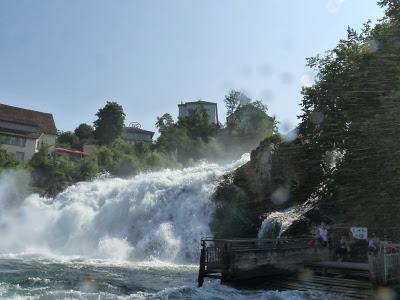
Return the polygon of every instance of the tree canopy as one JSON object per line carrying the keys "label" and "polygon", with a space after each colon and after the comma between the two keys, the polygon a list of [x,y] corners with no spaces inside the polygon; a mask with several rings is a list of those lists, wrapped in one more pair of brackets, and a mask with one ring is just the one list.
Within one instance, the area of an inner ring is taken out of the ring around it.
{"label": "tree canopy", "polygon": [[94,130],[93,127],[85,123],[81,123],[74,131],[75,135],[81,140],[87,140],[93,137]]}
{"label": "tree canopy", "polygon": [[398,38],[400,34],[400,25],[398,15],[400,5],[398,1],[379,1],[386,9],[387,17],[372,28],[370,23],[365,24],[363,30],[359,33],[349,27],[347,38],[340,41],[336,47],[325,55],[308,59],[308,65],[318,72],[316,82],[312,87],[303,88],[302,112],[300,127],[300,135],[310,161],[320,161],[310,171],[316,174],[315,178],[323,178],[314,184],[325,186],[317,191],[326,207],[344,208],[343,217],[346,218],[346,203],[353,203],[352,210],[366,208],[373,210],[379,206],[383,210],[380,216],[365,218],[364,222],[379,220],[380,225],[389,220],[391,203],[395,200],[400,190],[400,155],[399,151],[400,125],[398,117],[400,110],[400,44]]}
{"label": "tree canopy", "polygon": [[241,153],[248,152],[255,148],[263,139],[268,138],[277,133],[277,123],[274,117],[269,116],[268,113],[267,107],[261,100],[254,101],[242,92],[231,90],[228,95],[225,96],[225,102],[228,113],[227,112],[226,124],[217,137],[225,146],[228,152],[234,152]]}
{"label": "tree canopy", "polygon": [[124,126],[125,116],[122,106],[115,102],[107,101],[106,105],[97,112],[96,115],[99,118],[94,122],[94,126],[95,130],[94,133],[95,137],[99,143],[107,145],[111,144],[116,138],[120,136],[122,132]]}
{"label": "tree canopy", "polygon": [[209,122],[209,117],[207,111],[204,109],[198,109],[194,110],[189,110],[188,116],[183,117],[179,118],[178,125],[180,127],[186,128],[188,136],[192,139],[201,138],[205,142],[207,142],[209,137],[215,136],[218,125]]}
{"label": "tree canopy", "polygon": [[276,123],[274,118],[267,115],[267,111],[266,106],[259,101],[255,102],[244,105],[239,105],[237,109],[233,113],[227,117],[227,127],[230,132],[233,136],[238,136],[243,138],[261,141],[263,139],[272,135],[276,130]]}

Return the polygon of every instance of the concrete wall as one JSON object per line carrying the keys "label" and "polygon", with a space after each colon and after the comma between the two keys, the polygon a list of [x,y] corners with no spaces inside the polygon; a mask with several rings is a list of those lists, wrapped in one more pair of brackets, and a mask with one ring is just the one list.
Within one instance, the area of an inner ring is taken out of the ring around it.
{"label": "concrete wall", "polygon": [[151,134],[141,133],[123,132],[122,134],[122,138],[127,142],[131,144],[132,144],[137,141],[142,141],[151,143],[152,141],[152,136]]}
{"label": "concrete wall", "polygon": [[48,150],[52,151],[54,150],[56,141],[56,135],[44,134],[43,134],[39,137],[38,142],[38,147],[37,149],[38,151],[41,146],[47,146],[51,149]]}
{"label": "concrete wall", "polygon": [[185,117],[189,115],[190,110],[202,109],[206,110],[209,117],[209,122],[215,124],[219,123],[218,122],[217,110],[217,106],[216,104],[198,103],[184,103],[186,104],[182,104],[178,105],[179,109],[179,117]]}
{"label": "concrete wall", "polygon": [[24,153],[24,159],[22,160],[26,161],[30,160],[36,151],[36,139],[27,139],[26,142],[25,146],[20,146],[4,144],[3,143],[2,148],[6,150],[7,152],[8,153],[16,155],[17,152],[21,152]]}
{"label": "concrete wall", "polygon": [[29,161],[32,157],[40,148],[40,147],[45,145],[50,147],[50,151],[54,150],[56,139],[56,135],[43,134],[37,139],[31,139],[27,138],[26,141],[25,146],[21,146],[4,144],[1,147],[7,151],[7,153],[17,155],[17,152],[21,152],[24,153],[24,161]]}

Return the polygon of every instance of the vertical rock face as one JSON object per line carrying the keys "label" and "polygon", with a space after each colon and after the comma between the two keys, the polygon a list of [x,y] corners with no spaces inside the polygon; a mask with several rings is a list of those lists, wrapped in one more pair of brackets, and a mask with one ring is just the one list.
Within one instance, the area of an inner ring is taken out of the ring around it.
{"label": "vertical rock face", "polygon": [[233,172],[225,176],[223,180],[219,185],[214,195],[214,199],[217,207],[211,225],[215,237],[256,237],[262,221],[266,213],[287,208],[295,204],[305,203],[312,191],[308,189],[310,178],[307,171],[309,162],[305,158],[305,153],[299,139],[292,142],[283,142],[277,139],[270,138],[263,141],[251,154],[251,161]]}

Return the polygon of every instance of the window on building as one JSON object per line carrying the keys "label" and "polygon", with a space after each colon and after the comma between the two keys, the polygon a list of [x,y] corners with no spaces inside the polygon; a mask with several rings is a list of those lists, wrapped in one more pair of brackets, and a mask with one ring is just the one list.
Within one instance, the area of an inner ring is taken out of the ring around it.
{"label": "window on building", "polygon": [[16,154],[16,159],[22,161],[24,160],[24,152],[21,152],[17,151]]}
{"label": "window on building", "polygon": [[4,144],[8,144],[9,145],[25,147],[26,143],[26,138],[22,137],[12,136],[4,136],[3,139]]}

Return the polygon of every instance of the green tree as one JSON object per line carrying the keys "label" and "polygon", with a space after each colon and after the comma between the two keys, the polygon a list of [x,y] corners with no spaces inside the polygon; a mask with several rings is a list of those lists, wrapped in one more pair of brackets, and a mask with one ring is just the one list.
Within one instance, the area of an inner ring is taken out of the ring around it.
{"label": "green tree", "polygon": [[390,18],[395,21],[399,21],[400,19],[400,4],[399,0],[378,0],[378,5],[382,7],[385,7],[386,11],[385,11],[387,19],[388,18]]}
{"label": "green tree", "polygon": [[46,189],[49,185],[50,186],[54,185],[55,181],[55,175],[56,171],[55,166],[55,162],[49,151],[48,147],[41,147],[37,153],[35,153],[29,163],[29,164],[32,169],[32,178],[34,186]]}
{"label": "green tree", "polygon": [[[174,159],[185,165],[190,161],[194,161],[205,158],[216,159],[217,155],[212,155],[219,151],[221,147],[215,145],[217,142],[213,138],[216,134],[218,130],[218,126],[209,122],[209,119],[207,111],[203,109],[198,109],[194,110],[190,110],[188,116],[182,117],[175,123],[169,114],[165,114],[161,117],[157,118],[156,126],[158,127],[160,134],[155,146],[159,153],[164,153]],[[159,158],[157,155],[153,156],[149,162],[154,165],[154,161]],[[172,165],[162,163],[163,159],[158,161],[163,165]]]}
{"label": "green tree", "polygon": [[259,102],[255,102],[255,105],[251,103],[244,105],[240,105],[232,114],[227,117],[227,128],[232,136],[242,138],[244,142],[247,140],[258,141],[258,142],[265,138],[270,136],[276,132],[276,123],[275,118],[269,116],[266,112],[266,106]]}
{"label": "green tree", "polygon": [[[399,1],[378,1],[382,5],[386,5],[387,18],[372,28],[368,22],[360,34],[349,28],[347,38],[340,41],[336,47],[325,56],[308,59],[308,64],[318,72],[317,80],[314,86],[303,89],[302,115],[300,126],[300,137],[308,155],[307,159],[316,163],[308,170],[315,175],[314,187],[321,201],[320,208],[326,216],[332,216],[336,222],[346,222],[350,220],[377,227],[390,225],[390,221],[400,212],[393,205],[400,190],[400,155],[399,151],[400,125],[398,118],[400,111],[399,97],[400,93],[400,56],[398,38],[400,34],[400,25],[397,13],[399,6]],[[341,153],[342,158],[332,166],[327,159],[333,153]],[[367,213],[379,208],[380,214]]]}
{"label": "green tree", "polygon": [[231,90],[228,95],[225,96],[224,101],[225,104],[227,109],[227,116],[231,115],[238,107],[240,103],[240,98],[242,97],[242,93],[240,92],[235,90]]}
{"label": "green tree", "polygon": [[180,127],[176,124],[172,125],[174,126],[169,126],[168,129],[159,132],[161,133],[156,143],[156,148],[161,152],[167,153],[169,155],[174,159],[178,159],[178,153],[182,154],[186,152],[184,149],[191,143],[191,141],[187,134],[186,128]]}
{"label": "green tree", "polygon": [[64,147],[70,147],[77,148],[79,142],[79,138],[72,132],[71,131],[67,131],[65,132],[59,132],[57,139],[57,144]]}
{"label": "green tree", "polygon": [[79,166],[79,171],[77,175],[78,180],[89,180],[93,178],[99,173],[99,169],[97,159],[97,157],[93,156],[92,156],[81,159]]}
{"label": "green tree", "polygon": [[0,140],[0,170],[2,169],[15,168],[19,166],[20,164],[20,163],[17,159],[16,161],[15,155],[10,154],[6,152],[6,150],[2,148],[1,143],[1,138]]}
{"label": "green tree", "polygon": [[118,176],[122,176],[124,177],[133,175],[138,173],[141,169],[141,165],[137,158],[131,155],[127,154],[121,154],[123,155],[119,156],[111,171],[113,175],[114,174]]}
{"label": "green tree", "polygon": [[156,127],[159,129],[160,133],[167,130],[172,126],[174,125],[174,121],[172,117],[169,113],[165,113],[163,116],[159,117],[157,117]]}
{"label": "green tree", "polygon": [[85,123],[81,123],[74,131],[75,135],[79,138],[80,141],[85,140],[87,140],[93,137],[94,130],[93,127]]}
{"label": "green tree", "polygon": [[113,151],[109,148],[105,146],[101,146],[96,149],[95,154],[96,155],[99,169],[99,171],[103,172],[110,171],[112,168],[114,162],[113,159]]}
{"label": "green tree", "polygon": [[115,141],[121,134],[124,126],[125,116],[122,106],[115,102],[107,101],[106,105],[97,112],[96,115],[98,118],[94,123],[95,130],[94,134],[96,139],[98,140],[100,144],[108,145]]}
{"label": "green tree", "polygon": [[215,136],[218,127],[214,124],[209,122],[209,117],[207,111],[204,109],[197,109],[193,110],[189,110],[188,116],[183,117],[179,118],[178,127],[186,128],[188,136],[192,139],[200,138],[205,142],[207,142],[210,136]]}

